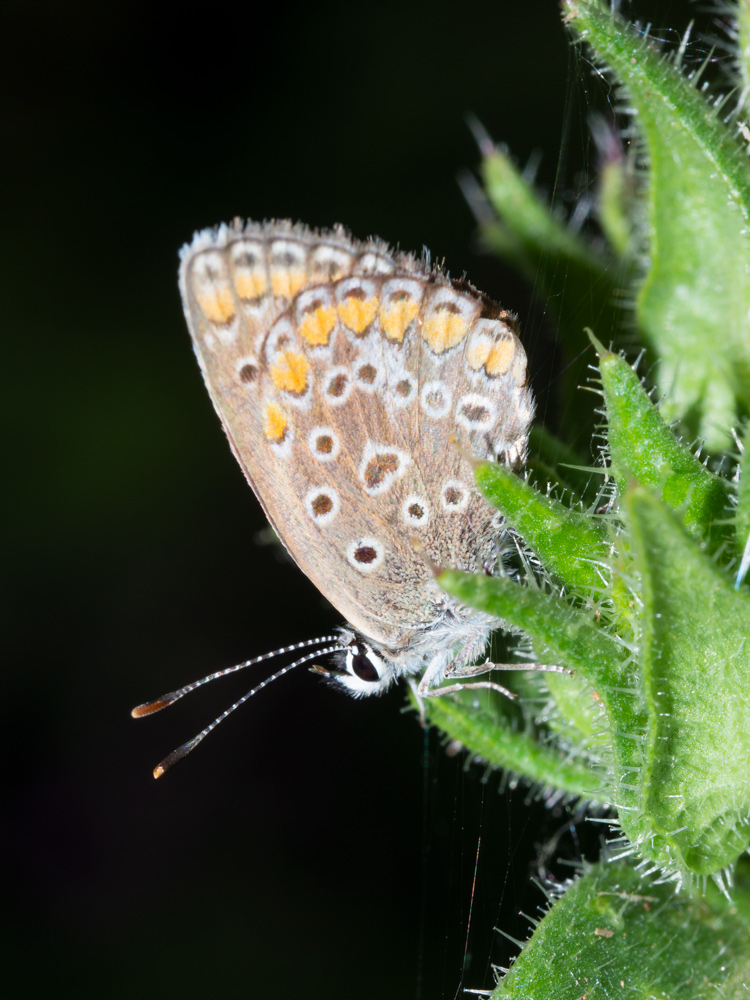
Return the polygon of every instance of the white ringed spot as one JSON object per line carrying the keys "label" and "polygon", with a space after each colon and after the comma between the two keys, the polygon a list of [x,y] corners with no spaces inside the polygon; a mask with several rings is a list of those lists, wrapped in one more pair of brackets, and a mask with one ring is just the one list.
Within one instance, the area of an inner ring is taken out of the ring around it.
{"label": "white ringed spot", "polygon": [[411,461],[408,453],[400,449],[386,445],[376,445],[371,442],[367,442],[363,451],[363,455],[359,469],[359,475],[367,494],[371,496],[377,496],[389,490],[395,481],[402,477]]}
{"label": "white ringed spot", "polygon": [[405,373],[390,384],[390,392],[391,400],[396,407],[401,408],[409,404],[413,399],[415,395],[417,386],[417,382],[415,378],[407,373]]}
{"label": "white ringed spot", "polygon": [[370,573],[379,568],[384,561],[385,550],[382,544],[376,539],[372,537],[362,537],[350,543],[346,551],[346,558],[352,567],[365,574]]}
{"label": "white ringed spot", "polygon": [[494,424],[496,417],[496,409],[491,400],[479,394],[469,393],[459,399],[456,409],[456,421],[468,430],[489,431]]}
{"label": "white ringed spot", "polygon": [[441,381],[430,381],[424,384],[420,393],[420,402],[421,408],[426,415],[434,419],[440,419],[444,417],[450,412],[452,401],[451,393]]}
{"label": "white ringed spot", "polygon": [[445,482],[441,490],[441,504],[444,510],[452,513],[464,511],[468,505],[470,497],[470,492],[466,485],[458,480],[452,479]]}
{"label": "white ringed spot", "polygon": [[407,525],[415,527],[425,527],[429,521],[430,514],[428,505],[422,497],[418,495],[411,495],[406,497],[402,504],[402,517]]}
{"label": "white ringed spot", "polygon": [[375,393],[380,389],[382,382],[382,369],[377,365],[368,360],[364,359],[357,363],[354,369],[354,377],[357,387],[361,390],[367,393]]}
{"label": "white ringed spot", "polygon": [[308,514],[315,524],[322,527],[332,522],[340,510],[340,502],[338,492],[329,486],[322,486],[311,489],[304,498],[304,503]]}
{"label": "white ringed spot", "polygon": [[308,436],[308,447],[315,458],[322,462],[331,462],[336,459],[340,451],[340,441],[337,434],[332,428],[325,426],[317,426],[312,429]]}
{"label": "white ringed spot", "polygon": [[344,404],[350,396],[352,389],[352,379],[349,370],[342,366],[330,368],[325,378],[323,388],[323,392],[327,405],[332,406],[339,406]]}

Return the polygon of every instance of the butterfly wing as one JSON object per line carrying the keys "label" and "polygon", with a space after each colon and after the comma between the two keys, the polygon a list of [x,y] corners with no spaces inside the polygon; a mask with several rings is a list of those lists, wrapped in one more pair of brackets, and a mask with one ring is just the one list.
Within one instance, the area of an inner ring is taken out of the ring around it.
{"label": "butterfly wing", "polygon": [[491,556],[498,530],[498,516],[476,492],[467,453],[477,457],[499,457],[512,464],[523,458],[533,402],[525,383],[526,358],[508,315],[469,288],[459,288],[407,255],[393,255],[380,243],[357,243],[340,231],[320,235],[286,224],[227,228],[200,234],[183,253],[180,282],[189,328],[209,392],[238,459],[277,533],[304,572],[350,623],[368,637],[394,650],[408,645],[411,634],[430,625],[443,601],[425,560],[473,571]]}

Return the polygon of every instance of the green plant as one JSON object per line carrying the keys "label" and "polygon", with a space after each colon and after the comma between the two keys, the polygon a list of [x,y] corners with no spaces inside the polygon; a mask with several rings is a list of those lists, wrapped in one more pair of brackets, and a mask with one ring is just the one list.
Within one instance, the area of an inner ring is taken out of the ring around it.
{"label": "green plant", "polygon": [[[734,12],[737,39],[736,86],[717,98],[700,84],[705,63],[689,77],[681,70],[682,46],[670,57],[597,0],[563,0],[564,19],[589,58],[626,96],[640,137],[634,154],[606,158],[599,177],[598,215],[609,249],[596,252],[549,212],[502,151],[487,150],[482,177],[497,218],[483,227],[485,245],[511,258],[545,287],[571,358],[582,352],[585,325],[598,358],[604,441],[601,464],[585,472],[586,459],[542,430],[535,432],[525,479],[487,462],[476,465],[476,483],[522,539],[520,570],[505,577],[478,577],[447,570],[438,579],[447,592],[497,617],[531,644],[534,660],[565,667],[571,674],[525,673],[516,680],[517,704],[466,694],[427,702],[428,719],[476,755],[536,782],[613,809],[619,834],[610,859],[585,872],[551,908],[495,993],[495,997],[744,996],[750,988],[750,881],[742,861],[750,842],[750,607],[743,557],[750,532],[749,457],[740,437],[750,409],[750,179],[747,114],[750,85],[750,2],[743,0]],[[611,338],[617,348],[645,344],[661,403],[657,406],[629,362],[599,341]],[[568,406],[568,432],[587,418],[579,404]],[[634,302],[634,312],[617,306],[618,293]]]}

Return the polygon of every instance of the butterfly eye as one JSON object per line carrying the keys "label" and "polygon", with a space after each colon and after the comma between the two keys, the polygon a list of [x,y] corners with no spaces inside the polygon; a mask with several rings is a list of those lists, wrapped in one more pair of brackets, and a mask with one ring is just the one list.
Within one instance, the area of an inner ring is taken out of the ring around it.
{"label": "butterfly eye", "polygon": [[380,676],[375,666],[366,654],[361,652],[356,652],[351,659],[351,669],[353,674],[360,679],[367,682],[379,682]]}
{"label": "butterfly eye", "polygon": [[334,673],[335,679],[351,694],[357,697],[384,693],[396,677],[392,666],[367,643],[355,639],[347,644],[345,663],[341,665],[342,669]]}

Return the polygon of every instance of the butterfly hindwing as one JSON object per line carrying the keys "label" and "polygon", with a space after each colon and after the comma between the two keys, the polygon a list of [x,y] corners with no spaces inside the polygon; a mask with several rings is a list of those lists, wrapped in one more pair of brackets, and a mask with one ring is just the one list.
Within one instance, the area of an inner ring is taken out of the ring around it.
{"label": "butterfly hindwing", "polygon": [[199,234],[182,256],[181,288],[188,324],[209,392],[242,467],[280,537],[304,572],[347,620],[366,635],[392,649],[405,644],[411,631],[428,626],[442,599],[427,562],[474,570],[490,555],[499,517],[476,491],[467,453],[479,458],[498,457],[512,464],[522,460],[533,403],[525,382],[525,356],[509,316],[469,288],[460,287],[406,255],[392,254],[382,244],[353,242],[342,230],[321,234],[287,224],[227,227]]}

